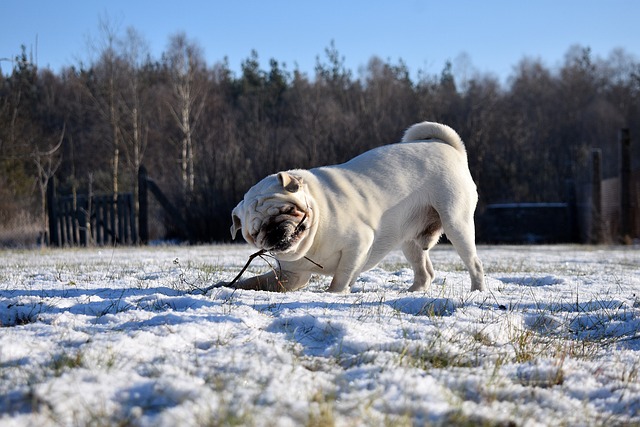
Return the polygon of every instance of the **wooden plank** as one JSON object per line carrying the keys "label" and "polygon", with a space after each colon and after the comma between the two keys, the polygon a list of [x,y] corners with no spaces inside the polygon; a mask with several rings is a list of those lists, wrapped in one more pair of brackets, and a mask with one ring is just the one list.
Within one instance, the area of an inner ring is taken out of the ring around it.
{"label": "wooden plank", "polygon": [[135,214],[135,198],[133,194],[130,194],[129,197],[130,202],[129,205],[130,206],[129,213],[129,220],[131,240],[131,244],[136,245],[138,244],[138,235],[136,227]]}
{"label": "wooden plank", "polygon": [[148,216],[148,189],[147,180],[148,180],[146,168],[144,166],[140,166],[138,173],[138,203],[139,207],[138,220],[138,230],[140,243],[147,244],[149,239]]}
{"label": "wooden plank", "polygon": [[602,189],[601,184],[602,180],[601,163],[601,150],[595,148],[592,152],[592,176],[592,190],[591,225],[590,239],[591,243],[603,243],[602,210]]}
{"label": "wooden plank", "polygon": [[72,242],[75,247],[79,244],[78,213],[77,198],[70,200],[70,206],[71,210],[70,215],[71,215],[72,237]]}
{"label": "wooden plank", "polygon": [[105,197],[98,197],[101,213],[100,222],[98,226],[100,230],[100,245],[104,245],[107,244],[108,240],[107,230],[106,230],[108,222],[108,209],[106,203]]}
{"label": "wooden plank", "polygon": [[63,209],[62,207],[62,222],[64,231],[63,234],[63,246],[69,246],[70,238],[70,233],[69,228],[70,230],[69,216],[68,201],[64,200],[62,202]]}
{"label": "wooden plank", "polygon": [[110,210],[109,201],[106,196],[102,196],[101,199],[103,214],[102,228],[103,240],[103,245],[108,245],[110,241],[109,238],[109,228],[110,220],[109,222],[110,214]]}
{"label": "wooden plank", "polygon": [[115,195],[115,198],[112,198],[108,201],[110,220],[108,229],[111,240],[110,241],[111,245],[117,243],[116,207],[118,195]]}
{"label": "wooden plank", "polygon": [[87,196],[81,195],[77,197],[77,215],[79,239],[79,244],[82,246],[88,246],[87,237],[87,230],[86,226],[87,222],[87,212],[88,208],[87,204]]}
{"label": "wooden plank", "polygon": [[117,217],[116,223],[117,231],[116,238],[116,242],[123,244],[125,243],[125,232],[124,223],[122,220],[124,216],[124,199],[123,195],[119,195],[115,201],[115,205],[116,209],[115,209]]}
{"label": "wooden plank", "polygon": [[67,240],[68,246],[74,246],[74,238],[73,234],[74,228],[74,219],[75,213],[73,207],[73,201],[70,199],[66,201],[67,207],[66,219],[67,225]]}
{"label": "wooden plank", "polygon": [[132,194],[127,194],[125,200],[125,205],[124,213],[122,219],[124,223],[125,236],[124,237],[126,244],[135,244],[135,238],[134,217],[134,200]]}
{"label": "wooden plank", "polygon": [[623,242],[631,242],[631,153],[631,141],[629,129],[621,129],[619,134],[620,154],[620,186],[619,190],[620,198],[620,237]]}
{"label": "wooden plank", "polygon": [[60,246],[60,242],[58,228],[57,208],[57,204],[55,187],[55,177],[51,177],[47,184],[47,193],[46,197],[47,205],[47,210],[49,222],[49,244],[53,246]]}

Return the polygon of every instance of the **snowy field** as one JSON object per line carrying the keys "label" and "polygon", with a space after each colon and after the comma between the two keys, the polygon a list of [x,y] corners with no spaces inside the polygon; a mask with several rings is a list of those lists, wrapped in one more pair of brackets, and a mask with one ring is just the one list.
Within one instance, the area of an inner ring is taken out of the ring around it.
{"label": "snowy field", "polygon": [[[437,279],[429,293],[407,294],[413,275],[399,252],[391,254],[375,269],[361,275],[352,293],[340,295],[322,293],[330,278],[316,277],[306,289],[287,294],[217,289],[204,296],[197,289],[235,276],[253,251],[248,246],[221,246],[13,251],[0,251],[0,426],[99,426],[112,425],[157,426],[246,425],[250,426],[571,425],[640,425],[640,251],[639,247],[523,246],[479,246],[490,292],[469,293],[470,279],[453,249],[441,244],[432,253]],[[254,273],[270,267],[257,258],[248,271]]]}

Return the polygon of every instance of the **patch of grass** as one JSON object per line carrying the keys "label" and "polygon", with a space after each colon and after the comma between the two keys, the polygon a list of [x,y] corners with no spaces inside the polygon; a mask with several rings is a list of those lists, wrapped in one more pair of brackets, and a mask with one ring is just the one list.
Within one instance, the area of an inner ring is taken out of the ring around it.
{"label": "patch of grass", "polygon": [[54,376],[59,377],[64,373],[72,369],[78,368],[83,366],[84,358],[84,354],[79,350],[74,353],[62,353],[54,356],[49,365],[49,367],[53,372]]}
{"label": "patch of grass", "polygon": [[204,380],[208,387],[215,391],[218,398],[216,408],[207,409],[196,416],[197,426],[209,426],[213,427],[224,426],[249,426],[254,425],[252,414],[244,408],[239,408],[233,405],[233,397],[229,397],[229,388],[230,379],[225,375],[219,372],[211,371],[204,376]]}
{"label": "patch of grass", "polygon": [[205,263],[196,264],[189,261],[184,267],[178,257],[173,260],[174,267],[179,276],[170,283],[170,288],[182,292],[193,292],[202,290],[219,281],[221,274],[225,269],[218,265]]}
{"label": "patch of grass", "polygon": [[466,368],[474,366],[474,362],[466,355],[474,353],[469,351],[454,351],[446,345],[444,338],[441,333],[436,333],[433,339],[425,345],[412,346],[412,340],[407,341],[407,345],[400,351],[398,359],[399,366],[404,366],[411,367],[427,371],[433,369],[462,368]]}
{"label": "patch of grass", "polygon": [[203,427],[219,427],[223,426],[227,427],[242,426],[250,426],[255,425],[252,415],[246,411],[239,412],[232,409],[229,405],[225,404],[196,415],[196,425]]}
{"label": "patch of grass", "polygon": [[37,313],[31,312],[18,312],[11,318],[7,319],[4,323],[0,320],[0,327],[10,327],[21,326],[37,322]]}
{"label": "patch of grass", "polygon": [[632,384],[636,384],[640,378],[640,361],[636,359],[631,365],[625,364],[620,375],[621,379],[623,383],[631,385]]}
{"label": "patch of grass", "polygon": [[108,314],[115,314],[127,311],[131,309],[132,305],[128,303],[122,302],[128,289],[124,289],[120,291],[120,295],[110,303],[105,305],[101,310],[96,311],[95,315],[99,318],[104,316]]}
{"label": "patch of grass", "polygon": [[43,310],[43,303],[33,303],[25,304],[19,303],[17,304],[8,304],[6,308],[8,315],[4,316],[4,323],[0,317],[0,327],[11,327],[22,326],[37,322],[39,316]]}
{"label": "patch of grass", "polygon": [[516,427],[518,424],[514,421],[510,420],[502,421],[492,420],[477,414],[468,414],[461,409],[456,409],[445,414],[439,425],[447,426],[470,427]]}
{"label": "patch of grass", "polygon": [[535,358],[538,354],[538,350],[533,340],[535,333],[530,330],[523,330],[512,337],[511,343],[513,347],[515,355],[515,362],[520,363],[527,362]]}
{"label": "patch of grass", "polygon": [[334,426],[336,422],[334,407],[335,405],[335,395],[331,394],[326,394],[323,390],[319,390],[313,394],[309,400],[310,404],[309,418],[306,423],[306,427],[321,427]]}

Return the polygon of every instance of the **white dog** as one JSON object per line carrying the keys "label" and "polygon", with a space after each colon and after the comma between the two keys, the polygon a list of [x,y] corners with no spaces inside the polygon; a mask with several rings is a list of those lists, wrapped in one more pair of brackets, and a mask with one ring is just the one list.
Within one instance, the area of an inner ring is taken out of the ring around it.
{"label": "white dog", "polygon": [[424,122],[412,126],[405,133],[401,143],[379,147],[356,157],[344,164],[305,170],[292,170],[268,176],[251,188],[233,211],[231,233],[234,239],[239,229],[247,242],[270,253],[278,260],[281,269],[237,282],[238,288],[280,291],[295,290],[305,286],[313,273],[333,275],[328,291],[341,292],[350,289],[361,272],[371,269],[392,249],[400,247],[414,270],[414,281],[409,291],[426,291],[434,277],[434,271],[428,252],[444,232],[469,270],[472,290],[485,290],[483,267],[476,253],[473,215],[477,201],[476,187],[470,174],[464,145],[457,133],[449,127],[438,123]]}

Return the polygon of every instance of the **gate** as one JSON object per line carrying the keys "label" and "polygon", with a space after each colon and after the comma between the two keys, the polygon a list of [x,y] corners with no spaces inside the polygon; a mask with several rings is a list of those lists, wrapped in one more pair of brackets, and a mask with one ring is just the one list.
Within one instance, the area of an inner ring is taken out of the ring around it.
{"label": "gate", "polygon": [[49,225],[49,244],[53,246],[124,245],[147,244],[149,239],[149,207],[148,192],[153,195],[169,218],[189,241],[194,241],[194,235],[189,225],[183,218],[179,210],[169,200],[154,181],[148,177],[146,169],[141,165],[138,174],[138,196],[139,212],[137,216],[135,210],[135,199],[132,193],[124,193],[88,196],[84,194],[58,196],[56,192],[55,177],[50,179],[47,188],[47,210]]}
{"label": "gate", "polygon": [[70,195],[57,197],[55,189],[55,181],[51,178],[47,191],[47,201],[49,224],[49,240],[51,246],[104,245],[122,244],[129,245],[138,243],[138,234],[136,230],[134,196],[129,193],[90,196],[84,195]]}

